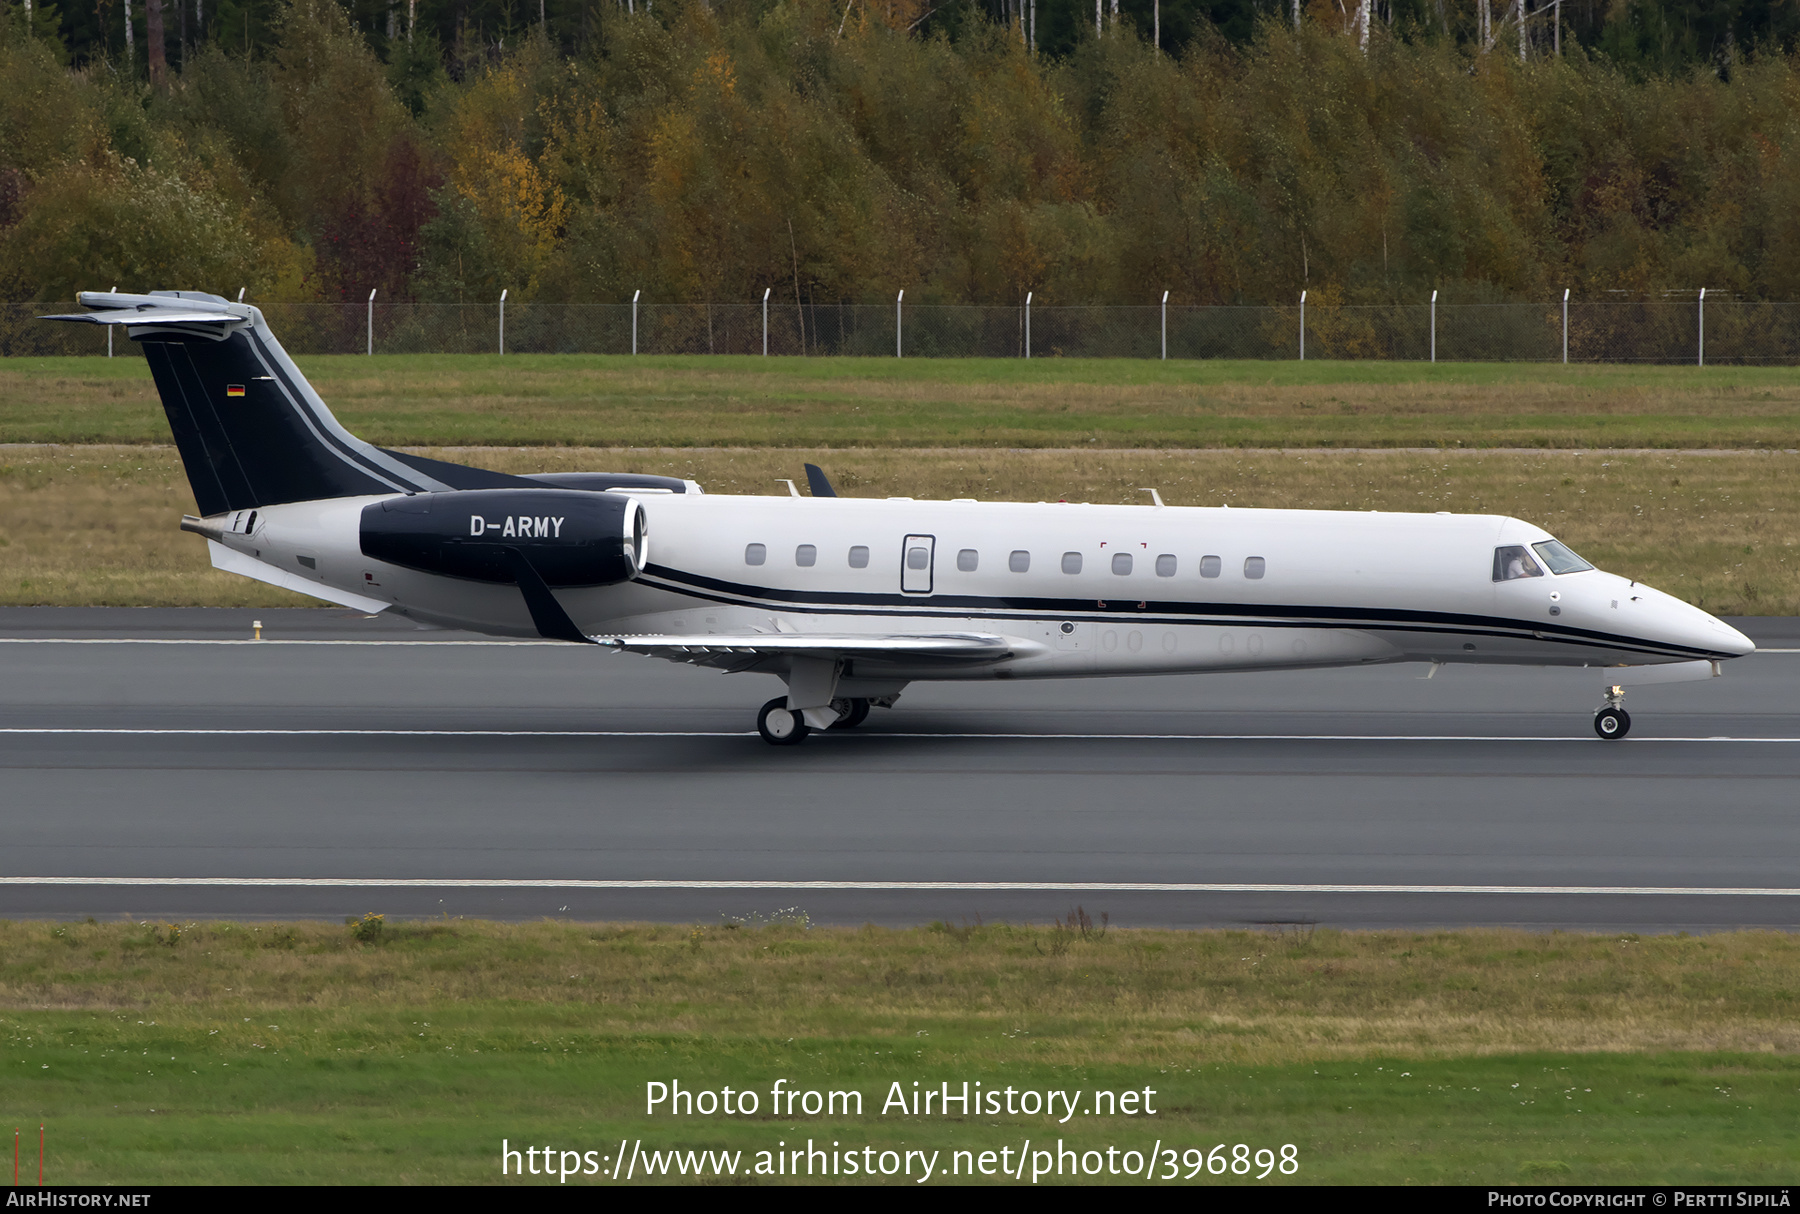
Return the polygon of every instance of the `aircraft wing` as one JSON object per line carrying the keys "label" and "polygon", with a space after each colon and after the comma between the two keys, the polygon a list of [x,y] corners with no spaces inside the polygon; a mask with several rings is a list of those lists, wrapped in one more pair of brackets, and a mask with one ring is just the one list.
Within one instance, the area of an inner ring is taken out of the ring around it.
{"label": "aircraft wing", "polygon": [[862,659],[904,664],[978,665],[1002,660],[1036,647],[1028,641],[989,634],[937,634],[885,635],[775,633],[731,635],[657,635],[593,637],[598,644],[622,651],[633,652],[701,665],[744,668],[768,658]]}

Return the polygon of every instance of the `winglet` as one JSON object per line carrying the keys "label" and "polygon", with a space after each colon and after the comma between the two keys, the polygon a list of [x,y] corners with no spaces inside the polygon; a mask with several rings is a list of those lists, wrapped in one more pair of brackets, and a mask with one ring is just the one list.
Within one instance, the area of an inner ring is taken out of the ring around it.
{"label": "winglet", "polygon": [[826,498],[838,496],[826,475],[819,466],[807,462],[804,466],[812,496],[818,498]]}
{"label": "winglet", "polygon": [[534,624],[541,636],[549,639],[591,644],[595,643],[575,625],[541,576],[521,550],[515,547],[507,547],[506,551],[519,587]]}

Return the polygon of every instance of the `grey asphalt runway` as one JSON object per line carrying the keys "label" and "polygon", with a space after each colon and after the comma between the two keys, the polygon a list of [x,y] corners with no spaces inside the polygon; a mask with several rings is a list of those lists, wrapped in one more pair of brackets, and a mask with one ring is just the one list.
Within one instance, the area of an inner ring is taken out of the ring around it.
{"label": "grey asphalt runway", "polygon": [[797,907],[821,922],[1046,921],[1078,904],[1117,923],[1189,926],[1307,921],[1349,926],[1515,925],[1644,930],[1800,925],[1800,620],[1733,621],[1770,650],[1727,665],[1723,679],[1631,689],[1632,737],[1606,744],[1590,733],[1602,679],[1596,672],[1417,667],[1022,684],[916,685],[857,732],[817,735],[800,748],[769,748],[752,734],[753,712],[780,684],[557,644],[476,643],[342,611],[175,611],[0,609],[0,916],[309,917],[362,913],[715,921]]}

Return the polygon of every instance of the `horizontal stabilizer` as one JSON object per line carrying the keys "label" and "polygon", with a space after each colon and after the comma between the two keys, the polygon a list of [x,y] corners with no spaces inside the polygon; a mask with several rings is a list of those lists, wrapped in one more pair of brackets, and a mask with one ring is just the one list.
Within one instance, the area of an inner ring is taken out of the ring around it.
{"label": "horizontal stabilizer", "polygon": [[103,325],[203,324],[216,325],[222,328],[249,323],[246,318],[212,311],[200,311],[179,307],[147,305],[137,308],[87,313],[46,315],[37,319],[87,323]]}
{"label": "horizontal stabilizer", "polygon": [[130,327],[172,325],[205,327],[192,334],[221,339],[240,328],[251,325],[254,310],[241,304],[235,305],[219,296],[196,292],[170,292],[158,291],[146,295],[111,292],[80,292],[77,300],[93,312],[42,316],[38,319]]}

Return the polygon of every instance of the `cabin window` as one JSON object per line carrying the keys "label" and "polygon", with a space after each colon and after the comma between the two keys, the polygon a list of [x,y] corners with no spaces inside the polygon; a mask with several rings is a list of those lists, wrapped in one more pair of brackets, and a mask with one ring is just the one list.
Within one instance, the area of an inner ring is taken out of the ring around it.
{"label": "cabin window", "polygon": [[1080,574],[1082,567],[1082,554],[1078,552],[1065,552],[1061,559],[1061,569],[1066,574]]}
{"label": "cabin window", "polygon": [[1133,564],[1132,554],[1125,552],[1117,552],[1112,556],[1111,567],[1113,574],[1122,576],[1131,574]]}
{"label": "cabin window", "polygon": [[1030,552],[1026,550],[1015,550],[1010,553],[1009,560],[1009,571],[1016,573],[1024,573],[1029,571],[1031,558]]}
{"label": "cabin window", "polygon": [[1253,580],[1261,579],[1265,576],[1266,565],[1265,558],[1258,556],[1247,557],[1244,566],[1244,577]]}
{"label": "cabin window", "polygon": [[973,549],[963,549],[958,552],[956,565],[959,571],[968,572],[974,571],[978,568],[979,558],[978,551]]}
{"label": "cabin window", "polygon": [[745,550],[745,561],[747,565],[760,566],[766,562],[766,546],[761,543],[750,543]]}
{"label": "cabin window", "polygon": [[870,549],[866,546],[858,545],[850,548],[848,556],[848,563],[851,568],[861,569],[868,567],[870,558]]}
{"label": "cabin window", "polygon": [[1200,575],[1204,578],[1217,578],[1221,576],[1222,570],[1222,561],[1220,556],[1214,555],[1207,555],[1202,557],[1199,566]]}
{"label": "cabin window", "polygon": [[906,564],[909,569],[916,570],[924,570],[930,566],[930,551],[924,547],[912,547],[906,552]]}
{"label": "cabin window", "polygon": [[1544,576],[1544,572],[1526,547],[1516,545],[1498,547],[1495,551],[1492,579],[1496,582]]}
{"label": "cabin window", "polygon": [[1177,557],[1172,554],[1161,554],[1156,558],[1155,571],[1157,576],[1166,578],[1175,576],[1177,569]]}
{"label": "cabin window", "polygon": [[[1559,575],[1593,570],[1593,566],[1581,558],[1559,541],[1551,540],[1532,544],[1533,548],[1552,573]],[[255,515],[252,511],[251,520],[251,528],[253,529]]]}
{"label": "cabin window", "polygon": [[811,567],[817,564],[817,550],[815,545],[809,544],[801,544],[796,549],[795,559],[797,565],[803,567]]}

